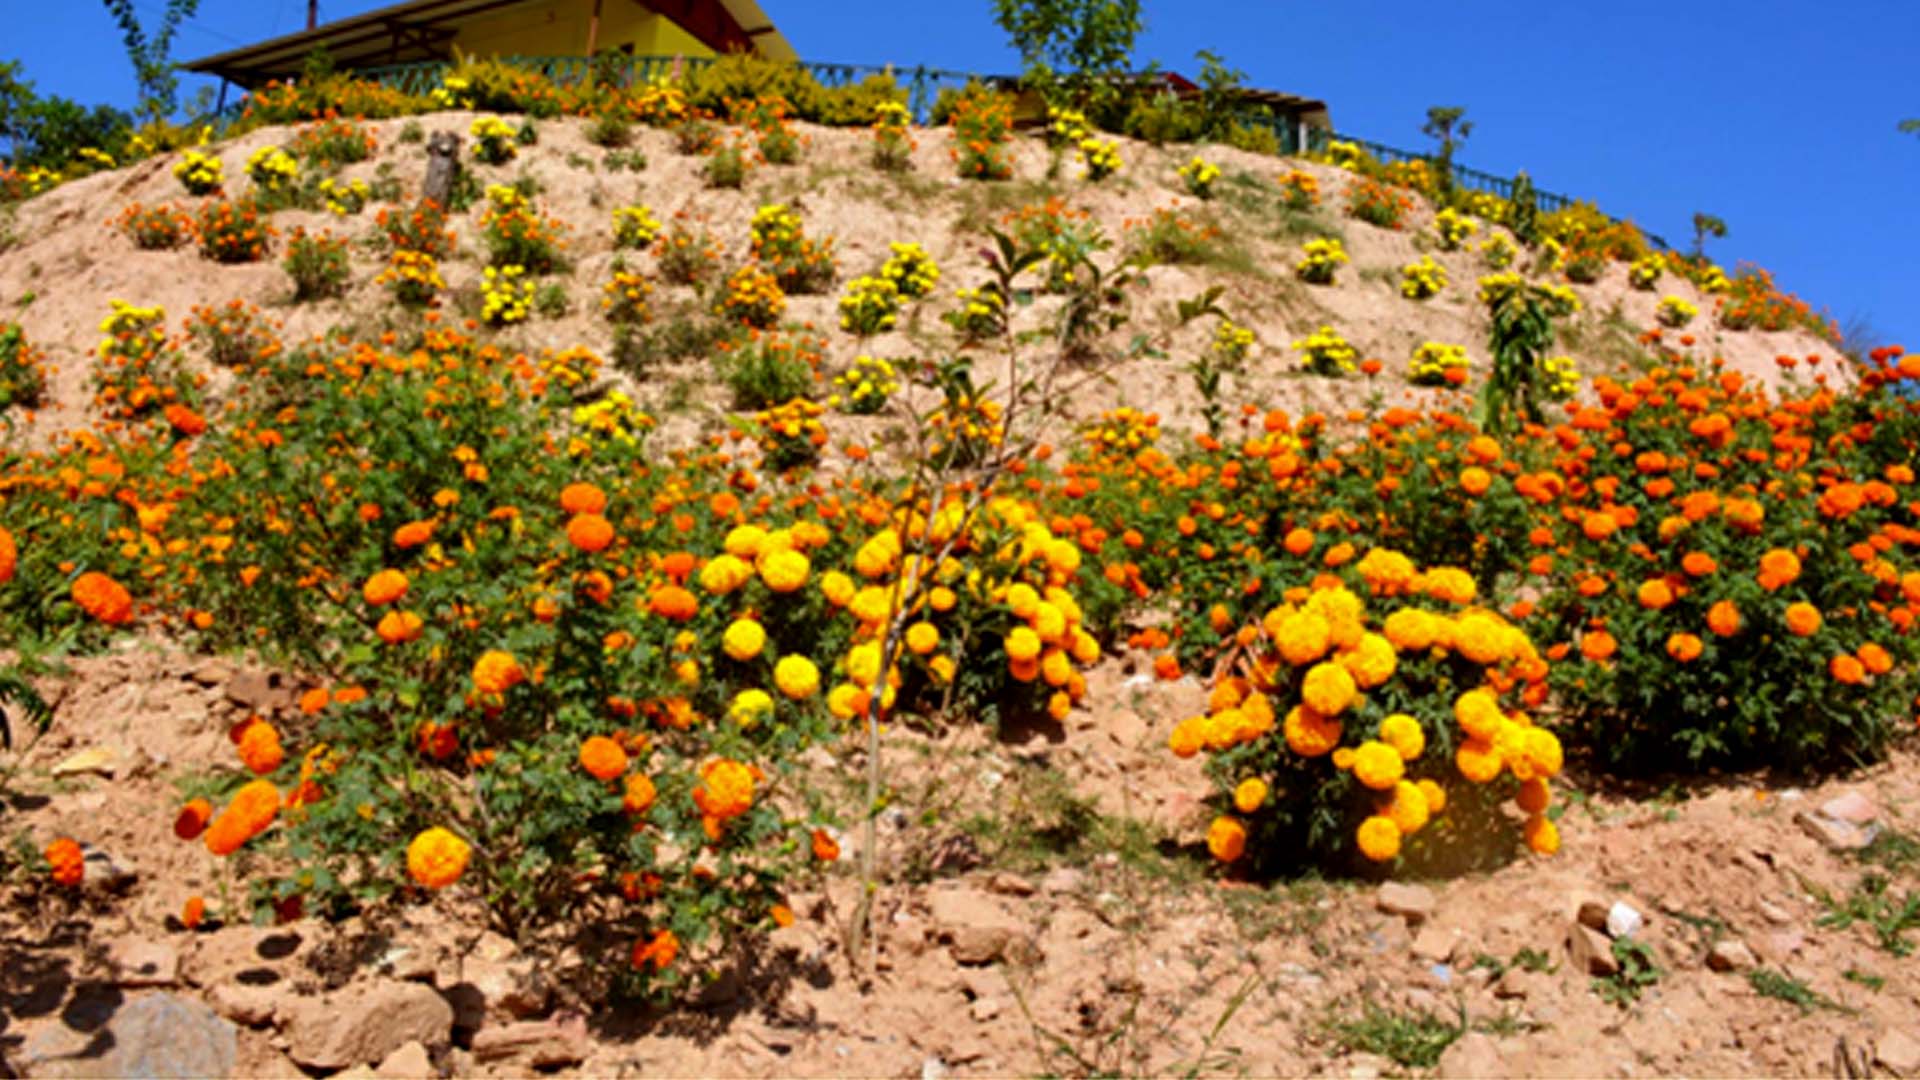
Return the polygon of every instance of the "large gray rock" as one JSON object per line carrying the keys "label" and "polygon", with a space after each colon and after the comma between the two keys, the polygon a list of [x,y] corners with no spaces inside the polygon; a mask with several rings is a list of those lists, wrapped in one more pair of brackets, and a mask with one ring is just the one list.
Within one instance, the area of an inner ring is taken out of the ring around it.
{"label": "large gray rock", "polygon": [[453,1025],[453,1009],[438,991],[423,984],[381,980],[317,998],[308,998],[282,1012],[291,1013],[287,1029],[288,1055],[301,1065],[319,1069],[337,1069],[380,1062],[407,1043],[417,1041],[430,1048],[448,1043]]}
{"label": "large gray rock", "polygon": [[102,999],[96,1007],[78,1011],[92,1017],[105,1016],[104,1025],[76,1030],[64,1024],[38,1031],[23,1044],[21,1062],[28,1075],[39,1077],[130,1077],[163,1078],[223,1077],[231,1075],[237,1055],[237,1029],[200,1002],[171,994],[153,994],[127,999]]}

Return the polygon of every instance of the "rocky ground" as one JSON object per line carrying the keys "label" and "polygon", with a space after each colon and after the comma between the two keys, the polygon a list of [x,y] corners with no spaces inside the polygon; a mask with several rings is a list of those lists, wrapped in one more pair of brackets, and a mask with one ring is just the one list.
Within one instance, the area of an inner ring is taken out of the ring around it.
{"label": "rocky ground", "polygon": [[[170,833],[183,785],[206,766],[235,717],[291,707],[294,683],[226,661],[181,656],[152,641],[84,661],[42,684],[57,707],[53,730],[22,757],[7,754],[6,833],[84,840],[89,879],[78,896],[16,878],[0,895],[0,1060],[21,1075],[520,1075],[539,1070],[600,1075],[1561,1075],[1920,1075],[1920,969],[1899,954],[1920,939],[1920,852],[1910,808],[1920,790],[1920,760],[1910,751],[1848,779],[1796,789],[1746,775],[1695,788],[1621,793],[1568,784],[1562,854],[1439,882],[1220,881],[1203,853],[1199,770],[1163,750],[1168,727],[1199,702],[1196,686],[1146,682],[1113,659],[1098,674],[1106,709],[1050,731],[892,735],[885,753],[901,796],[883,826],[875,967],[848,962],[842,928],[858,891],[850,858],[816,892],[792,898],[799,917],[753,959],[673,1009],[613,1008],[582,998],[563,949],[501,937],[453,898],[338,923],[303,917],[273,926],[181,926],[176,916],[188,895],[221,896],[216,860]],[[814,755],[825,782],[864,763],[853,744]]]}

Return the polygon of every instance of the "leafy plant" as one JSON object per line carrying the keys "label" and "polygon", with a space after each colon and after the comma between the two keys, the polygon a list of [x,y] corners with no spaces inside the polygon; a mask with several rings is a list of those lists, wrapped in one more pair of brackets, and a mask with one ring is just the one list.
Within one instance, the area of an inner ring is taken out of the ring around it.
{"label": "leafy plant", "polygon": [[1330,1031],[1342,1046],[1350,1050],[1380,1055],[1407,1069],[1427,1069],[1437,1065],[1445,1050],[1468,1030],[1464,1006],[1457,1020],[1451,1021],[1428,1012],[1416,1010],[1396,1012],[1368,999],[1357,1015],[1331,1022]]}
{"label": "leafy plant", "polygon": [[1643,993],[1657,984],[1665,973],[1658,965],[1656,957],[1649,945],[1632,938],[1615,938],[1610,948],[1619,969],[1613,974],[1592,979],[1593,990],[1607,1003],[1622,1007],[1638,1002]]}
{"label": "leafy plant", "polygon": [[1794,1006],[1803,1014],[1818,1008],[1850,1012],[1825,995],[1814,990],[1804,981],[1770,968],[1756,967],[1747,973],[1749,985],[1761,996],[1783,1001]]}
{"label": "leafy plant", "polygon": [[301,302],[343,295],[346,289],[350,274],[346,241],[325,232],[311,233],[297,227],[290,235],[283,267],[295,285],[294,301]]}

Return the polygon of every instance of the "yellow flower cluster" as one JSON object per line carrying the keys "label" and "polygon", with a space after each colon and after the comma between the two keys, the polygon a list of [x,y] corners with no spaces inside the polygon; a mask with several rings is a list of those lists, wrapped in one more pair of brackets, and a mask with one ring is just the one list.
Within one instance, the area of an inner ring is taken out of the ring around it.
{"label": "yellow flower cluster", "polygon": [[787,403],[757,412],[753,418],[758,431],[758,441],[770,468],[783,470],[815,460],[827,441],[827,434],[820,418],[824,410],[820,404],[805,398],[795,398]]}
{"label": "yellow flower cluster", "polygon": [[1635,289],[1652,290],[1658,282],[1663,273],[1665,266],[1663,257],[1657,252],[1651,252],[1646,255],[1633,261],[1630,265],[1628,274],[1629,282]]}
{"label": "yellow flower cluster", "polygon": [[525,280],[525,268],[516,264],[503,267],[485,267],[481,289],[482,299],[482,320],[492,326],[505,326],[526,321],[531,312],[534,289],[533,281]]}
{"label": "yellow flower cluster", "polygon": [[1438,294],[1447,284],[1447,276],[1443,267],[1426,254],[1421,259],[1402,267],[1400,291],[1405,298],[1416,300],[1425,300]]}
{"label": "yellow flower cluster", "polygon": [[590,453],[595,440],[616,442],[628,446],[637,445],[656,424],[654,418],[640,409],[628,395],[618,390],[613,390],[599,400],[573,409],[571,419],[578,432],[570,439],[568,448],[570,456],[580,456]]}
{"label": "yellow flower cluster", "polygon": [[98,326],[104,336],[97,349],[101,355],[134,355],[149,349],[156,349],[165,343],[165,310],[160,306],[139,307],[118,299],[110,299],[110,313]]}
{"label": "yellow flower cluster", "polygon": [[[1433,771],[1426,757],[1431,729],[1445,720],[1385,708],[1368,700],[1372,690],[1419,709],[1426,701],[1393,684],[1405,664],[1429,664],[1455,657],[1469,665],[1428,685],[1457,724],[1457,732],[1439,733],[1454,750],[1453,770],[1473,785],[1487,785],[1508,772],[1520,783],[1516,800],[1527,817],[1526,835],[1536,851],[1552,853],[1559,841],[1546,817],[1547,781],[1563,767],[1559,740],[1521,712],[1502,709],[1499,688],[1524,684],[1544,690],[1547,666],[1526,634],[1493,612],[1470,606],[1477,590],[1469,574],[1449,567],[1421,573],[1406,555],[1375,548],[1356,567],[1374,596],[1427,597],[1463,608],[1453,615],[1408,602],[1382,616],[1369,612],[1365,599],[1334,579],[1321,579],[1314,588],[1290,590],[1286,600],[1239,633],[1246,657],[1211,688],[1207,713],[1181,721],[1169,736],[1169,748],[1178,756],[1239,751],[1232,760],[1298,777],[1300,759],[1323,760],[1373,794],[1373,810],[1352,834],[1361,853],[1376,862],[1397,858],[1405,839],[1419,832],[1445,809],[1448,794],[1437,776],[1415,777],[1415,770]],[[1237,861],[1245,851],[1248,828],[1240,818],[1223,814],[1209,830],[1208,846],[1221,861]],[[1240,777],[1231,788],[1237,813],[1252,816],[1264,810],[1278,774]],[[1453,681],[1478,668],[1482,685]]]}
{"label": "yellow flower cluster", "polygon": [[940,272],[936,263],[920,243],[890,243],[890,256],[880,269],[880,276],[893,283],[902,298],[917,299],[930,294],[939,280]]}
{"label": "yellow flower cluster", "polygon": [[1309,239],[1302,246],[1302,258],[1295,266],[1297,276],[1310,283],[1319,284],[1333,283],[1338,266],[1351,261],[1339,239],[1328,237]]}
{"label": "yellow flower cluster", "polygon": [[1217,323],[1210,346],[1217,364],[1229,370],[1238,370],[1247,359],[1255,342],[1255,336],[1252,330],[1235,323],[1230,319],[1223,318]]}
{"label": "yellow flower cluster", "polygon": [[1210,199],[1213,194],[1213,186],[1221,174],[1220,168],[1196,155],[1177,172],[1189,193],[1200,199]]}
{"label": "yellow flower cluster", "polygon": [[483,189],[492,214],[496,216],[529,211],[531,204],[526,192],[517,185],[489,184]]}
{"label": "yellow flower cluster", "polygon": [[601,303],[603,313],[610,322],[622,325],[644,323],[649,317],[648,299],[652,286],[640,272],[624,269],[615,269],[609,281],[604,285]]}
{"label": "yellow flower cluster", "polygon": [[432,303],[438,293],[447,287],[439,272],[437,259],[429,253],[402,248],[391,253],[388,266],[375,280],[376,284],[391,286],[400,303],[410,306],[421,306]]}
{"label": "yellow flower cluster", "polygon": [[1443,250],[1451,251],[1458,250],[1478,229],[1477,223],[1469,217],[1460,213],[1449,206],[1441,210],[1435,217],[1434,226],[1435,233]]}
{"label": "yellow flower cluster", "polygon": [[319,192],[329,211],[337,216],[348,216],[360,213],[372,198],[371,188],[362,180],[339,182],[332,178],[324,178],[319,185]]}
{"label": "yellow flower cluster", "polygon": [[1099,182],[1119,171],[1122,163],[1115,141],[1087,138],[1078,142],[1078,149],[1088,181]]}
{"label": "yellow flower cluster", "polygon": [[497,116],[484,116],[475,119],[469,129],[471,137],[475,140],[474,156],[486,164],[499,165],[511,160],[518,155],[514,129]]}
{"label": "yellow flower cluster", "polygon": [[[1420,385],[1440,385],[1462,381],[1470,362],[1464,346],[1425,341],[1414,350],[1410,359],[1408,373],[1409,380]],[[1456,371],[1461,374],[1457,375],[1448,374]]]}
{"label": "yellow flower cluster", "polygon": [[269,190],[280,189],[292,183],[298,177],[299,167],[295,159],[283,149],[277,146],[261,146],[249,156],[246,166],[247,175],[257,187]]}
{"label": "yellow flower cluster", "polygon": [[614,243],[616,248],[643,250],[653,245],[661,230],[661,225],[646,205],[633,205],[616,209],[613,214]]}
{"label": "yellow flower cluster", "polygon": [[1484,263],[1493,270],[1502,271],[1511,266],[1518,252],[1517,244],[1504,233],[1494,232],[1478,245],[1477,249]]}
{"label": "yellow flower cluster", "polygon": [[999,332],[1005,313],[1005,300],[998,292],[982,288],[960,288],[954,295],[960,306],[945,316],[946,321],[964,338],[970,341],[985,339]]}
{"label": "yellow flower cluster", "polygon": [[835,377],[834,383],[842,392],[829,398],[828,405],[859,415],[868,415],[879,412],[899,387],[894,365],[884,359],[862,355],[857,357],[849,368]]}
{"label": "yellow flower cluster", "polygon": [[430,95],[435,104],[442,108],[470,108],[473,102],[468,80],[462,77],[449,75],[444,78],[441,86],[435,88]]}
{"label": "yellow flower cluster", "polygon": [[1343,140],[1331,140],[1323,154],[1328,162],[1339,168],[1351,170],[1367,159],[1365,151],[1355,142]]}
{"label": "yellow flower cluster", "polygon": [[198,196],[210,194],[219,190],[223,182],[222,164],[218,158],[202,154],[193,150],[188,150],[172,169],[172,174],[190,194]]}
{"label": "yellow flower cluster", "polygon": [[936,455],[950,455],[958,463],[977,461],[989,451],[1001,447],[1005,432],[1003,410],[998,403],[985,398],[962,395],[950,399],[934,412],[927,421],[930,451]]}
{"label": "yellow flower cluster", "polygon": [[1561,355],[1542,358],[1540,364],[1543,377],[1543,387],[1548,396],[1556,400],[1569,400],[1578,390],[1580,378],[1576,364],[1572,357]]}
{"label": "yellow flower cluster", "polygon": [[1664,326],[1675,328],[1683,327],[1690,323],[1698,314],[1698,308],[1681,297],[1670,295],[1662,298],[1656,308],[1656,319]]}
{"label": "yellow flower cluster", "polygon": [[1096,453],[1130,456],[1157,443],[1161,433],[1158,415],[1124,407],[1104,411],[1097,422],[1085,426],[1082,431],[1083,438]]}
{"label": "yellow flower cluster", "polygon": [[1323,326],[1306,338],[1294,341],[1291,347],[1301,353],[1301,366],[1310,372],[1323,375],[1337,375],[1357,370],[1358,351],[1330,326]]}
{"label": "yellow flower cluster", "polygon": [[841,328],[862,337],[892,329],[896,322],[901,303],[900,293],[893,281],[884,277],[862,276],[852,280],[839,301],[840,321]]}
{"label": "yellow flower cluster", "polygon": [[1053,144],[1061,146],[1077,146],[1090,137],[1092,129],[1084,113],[1077,109],[1054,107],[1048,107],[1049,123],[1048,134]]}

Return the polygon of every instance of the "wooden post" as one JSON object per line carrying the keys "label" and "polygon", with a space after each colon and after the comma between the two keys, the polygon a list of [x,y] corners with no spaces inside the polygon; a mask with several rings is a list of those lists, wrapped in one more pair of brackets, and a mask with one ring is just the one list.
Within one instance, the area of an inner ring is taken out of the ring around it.
{"label": "wooden post", "polygon": [[589,86],[593,85],[596,65],[594,57],[597,44],[597,39],[603,0],[592,0],[586,46],[586,69],[585,80]]}
{"label": "wooden post", "polygon": [[313,30],[317,24],[317,20],[319,0],[308,0],[306,30]]}

